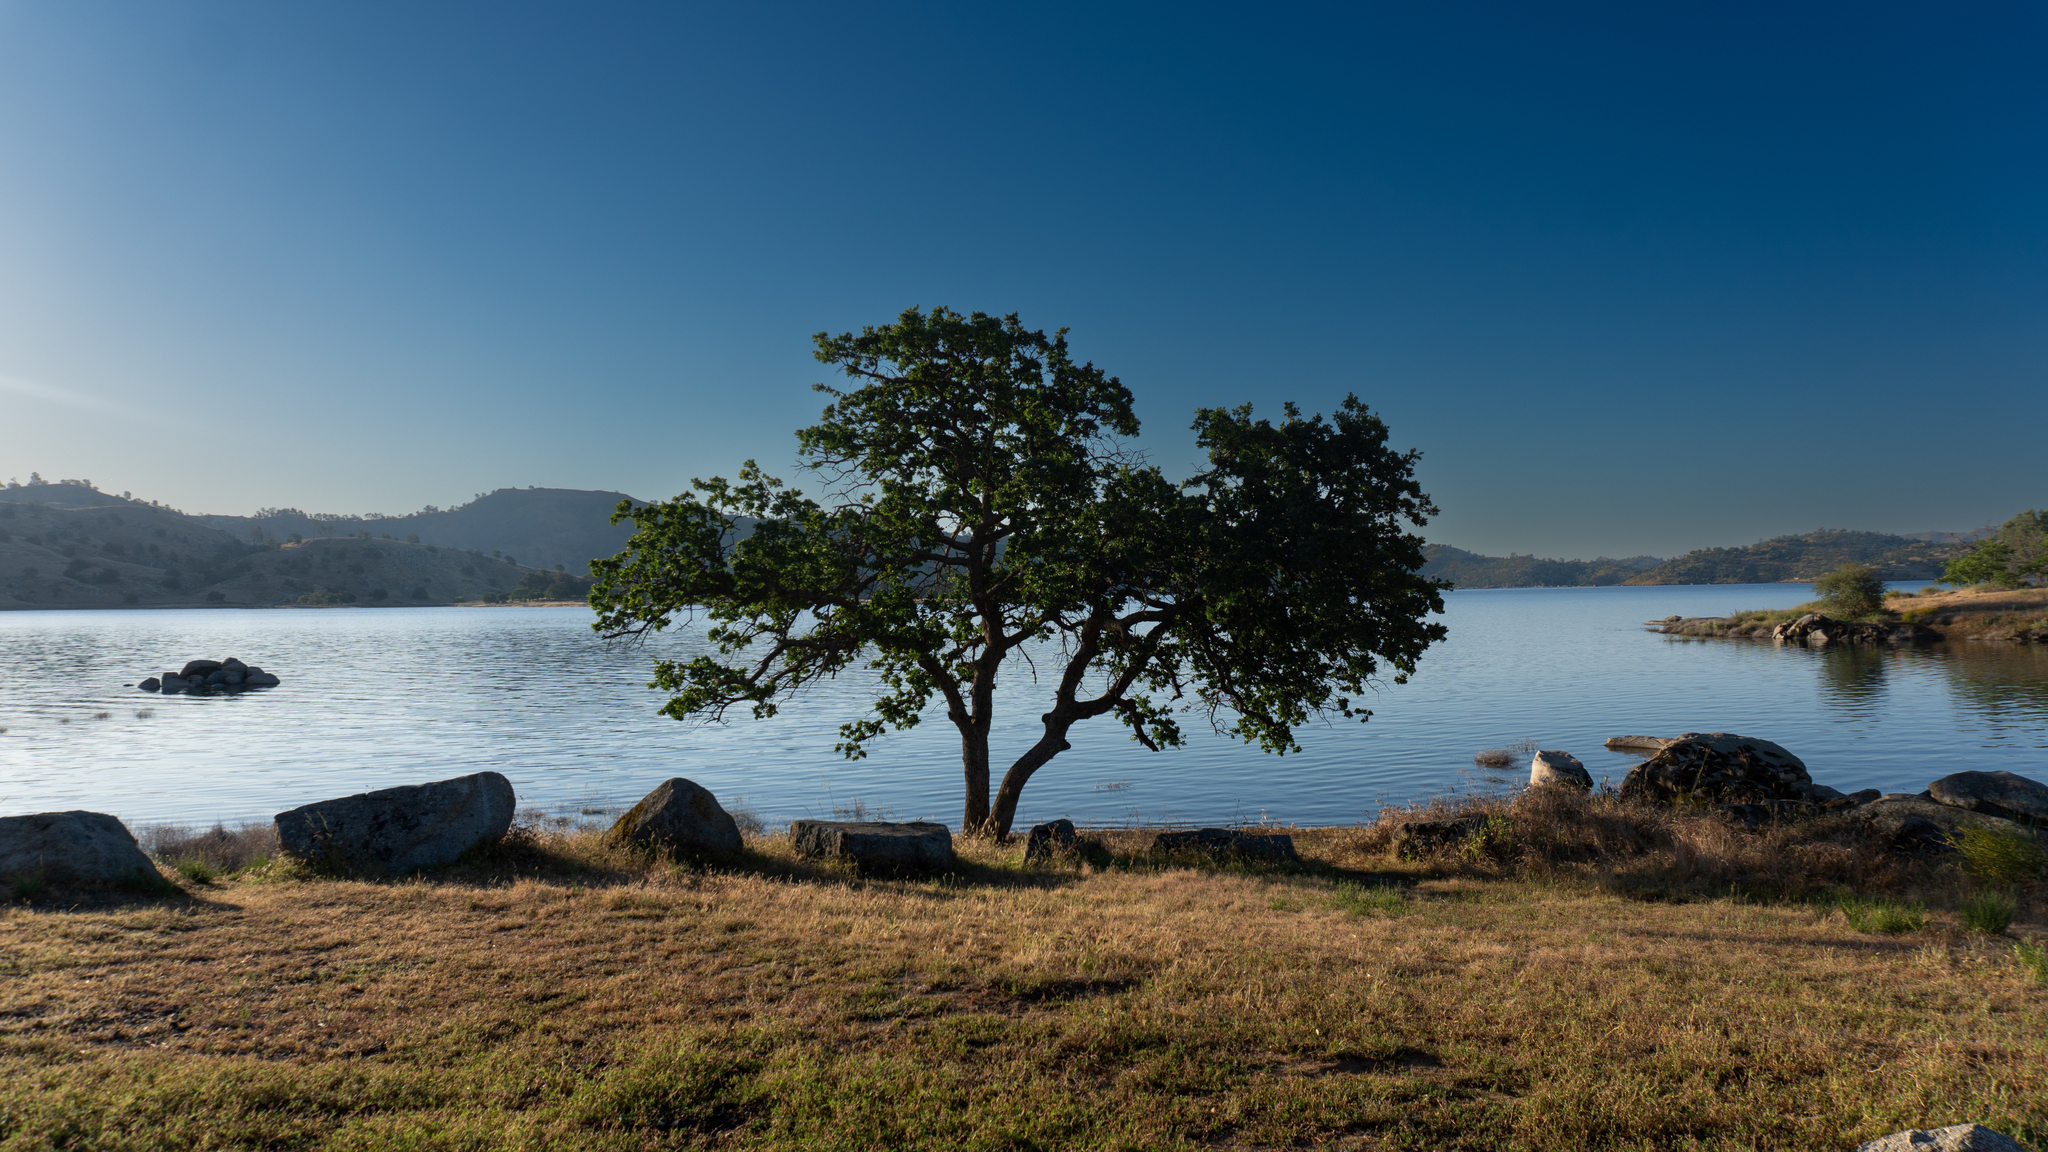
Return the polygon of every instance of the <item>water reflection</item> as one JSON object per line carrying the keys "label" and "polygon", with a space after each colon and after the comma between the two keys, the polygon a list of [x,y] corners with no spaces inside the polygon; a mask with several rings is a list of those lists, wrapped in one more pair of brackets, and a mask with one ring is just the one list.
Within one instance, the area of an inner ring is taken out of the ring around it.
{"label": "water reflection", "polygon": [[1990,726],[2027,737],[2036,746],[2044,746],[2041,729],[2048,724],[2048,646],[1985,642],[1944,645],[1938,654],[1957,707]]}
{"label": "water reflection", "polygon": [[1880,705],[1887,691],[1887,666],[1893,654],[1881,648],[1865,646],[1831,647],[1816,653],[1822,700],[1831,705],[1857,713],[1867,713]]}

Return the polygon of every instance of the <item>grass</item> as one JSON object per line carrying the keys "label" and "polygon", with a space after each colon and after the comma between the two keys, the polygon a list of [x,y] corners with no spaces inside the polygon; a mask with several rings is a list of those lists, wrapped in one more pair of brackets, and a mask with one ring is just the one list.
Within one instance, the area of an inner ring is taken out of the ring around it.
{"label": "grass", "polygon": [[2004,935],[2018,912],[2018,903],[2010,894],[1993,891],[1982,893],[1965,901],[1958,911],[1959,920],[1969,931],[1992,936]]}
{"label": "grass", "polygon": [[[534,827],[426,879],[371,881],[320,877],[278,858],[195,884],[176,899],[90,907],[0,906],[0,1148],[219,1148],[1597,1148],[1847,1147],[1889,1131],[1977,1120],[2037,1142],[2048,1129],[2048,979],[2041,885],[2015,890],[2017,948],[1964,930],[1949,911],[1970,881],[1936,861],[1886,861],[1832,823],[1746,832],[1702,815],[1635,809],[1609,797],[1531,796],[1447,802],[1350,829],[1290,829],[1305,860],[1293,868],[1155,860],[1141,832],[1092,832],[1069,868],[1025,870],[1021,845],[967,841],[950,876],[875,881],[794,860],[783,839],[753,836],[741,866],[706,872],[611,847],[591,832]],[[1490,851],[1397,862],[1385,855],[1393,825],[1406,816],[1475,811],[1501,819]],[[1859,931],[1813,892],[1928,908],[1911,938]]]}
{"label": "grass", "polygon": [[1838,905],[1850,926],[1860,932],[1898,934],[1920,931],[1926,924],[1926,909],[1918,904],[1885,898],[1847,897],[1838,901]]}
{"label": "grass", "polygon": [[187,880],[198,884],[210,884],[222,878],[265,865],[277,855],[278,847],[274,823],[244,824],[232,830],[217,822],[212,829],[200,832],[183,825],[160,825],[143,828],[139,841],[146,852]]}

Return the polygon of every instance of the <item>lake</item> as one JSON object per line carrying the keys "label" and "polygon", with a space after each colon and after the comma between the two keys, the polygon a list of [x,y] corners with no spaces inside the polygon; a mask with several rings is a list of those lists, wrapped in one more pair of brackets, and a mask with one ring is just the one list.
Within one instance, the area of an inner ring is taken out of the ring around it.
{"label": "lake", "polygon": [[[877,741],[868,759],[850,763],[831,751],[838,725],[863,714],[870,679],[853,674],[818,688],[771,720],[702,728],[656,715],[663,698],[645,687],[652,653],[688,654],[698,643],[689,631],[644,648],[610,646],[592,635],[584,608],[317,609],[0,612],[0,815],[80,807],[113,813],[133,824],[260,820],[307,801],[493,768],[513,780],[522,806],[592,821],[631,803],[665,777],[685,775],[771,824],[856,810],[957,823],[962,799],[957,736],[937,710],[918,729]],[[1961,769],[2005,769],[2048,780],[2048,647],[1979,643],[1896,650],[1783,650],[1768,643],[1682,639],[1646,632],[1642,620],[1794,605],[1812,597],[1807,584],[1464,590],[1446,596],[1450,640],[1430,650],[1411,684],[1380,688],[1371,721],[1305,727],[1302,753],[1275,758],[1191,724],[1189,747],[1150,754],[1103,719],[1075,729],[1072,748],[1038,773],[1024,794],[1020,823],[1066,816],[1090,823],[1274,821],[1349,825],[1389,802],[1512,783],[1473,767],[1474,753],[1524,740],[1572,752],[1613,783],[1640,757],[1603,750],[1606,736],[1724,730],[1770,738],[1802,757],[1819,783],[1918,792],[1933,778]],[[123,687],[194,658],[234,656],[282,676],[282,688],[235,697],[162,697]],[[1048,694],[1020,671],[1001,684],[995,750],[999,764],[1029,745]]]}

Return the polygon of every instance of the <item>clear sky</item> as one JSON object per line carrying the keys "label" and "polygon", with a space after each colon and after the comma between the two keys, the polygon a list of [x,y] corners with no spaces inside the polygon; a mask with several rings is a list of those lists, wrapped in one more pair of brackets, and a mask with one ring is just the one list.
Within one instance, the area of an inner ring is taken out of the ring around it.
{"label": "clear sky", "polygon": [[77,477],[195,511],[406,511],[503,486],[613,488],[656,499],[750,457],[790,473],[795,429],[818,415],[810,334],[887,321],[907,305],[1019,313],[1032,326],[1071,328],[1074,346],[1134,389],[1152,455],[1175,475],[1195,465],[1188,419],[1196,405],[1327,408],[1353,390],[1387,418],[1444,510],[1428,537],[1486,553],[1661,555],[1813,528],[1964,529],[2048,502],[2048,5],[2032,4],[1350,4],[1318,12],[1273,6],[602,4],[0,2],[0,476]]}

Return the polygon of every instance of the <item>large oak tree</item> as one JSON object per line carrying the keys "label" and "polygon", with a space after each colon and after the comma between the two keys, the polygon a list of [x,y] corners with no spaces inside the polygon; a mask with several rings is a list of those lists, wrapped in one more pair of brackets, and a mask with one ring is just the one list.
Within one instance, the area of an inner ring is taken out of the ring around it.
{"label": "large oak tree", "polygon": [[[746,464],[735,482],[716,477],[667,502],[618,509],[636,528],[622,554],[593,564],[599,633],[636,637],[701,613],[716,654],[656,662],[652,686],[671,694],[662,712],[678,719],[722,720],[737,707],[763,720],[803,686],[862,664],[880,674],[871,715],[843,726],[837,751],[859,758],[883,732],[916,726],[936,701],[961,735],[967,831],[1007,836],[1025,783],[1064,749],[1074,724],[1109,715],[1151,750],[1184,743],[1183,715],[1278,753],[1299,749],[1295,728],[1320,715],[1366,720],[1359,698],[1387,668],[1402,683],[1429,644],[1443,637],[1441,583],[1422,576],[1422,539],[1406,530],[1436,511],[1412,477],[1417,453],[1390,450],[1385,425],[1352,396],[1328,417],[1303,418],[1291,403],[1278,424],[1252,418],[1251,407],[1197,410],[1193,427],[1210,466],[1178,485],[1126,447],[1139,430],[1130,392],[1115,378],[1070,356],[1064,329],[1049,337],[1004,317],[909,309],[893,324],[816,339],[816,358],[845,374],[818,424],[797,432],[800,454],[824,486],[815,500]],[[1003,665],[1030,657],[1047,700],[1036,741],[1012,750],[993,796],[991,733]]]}

